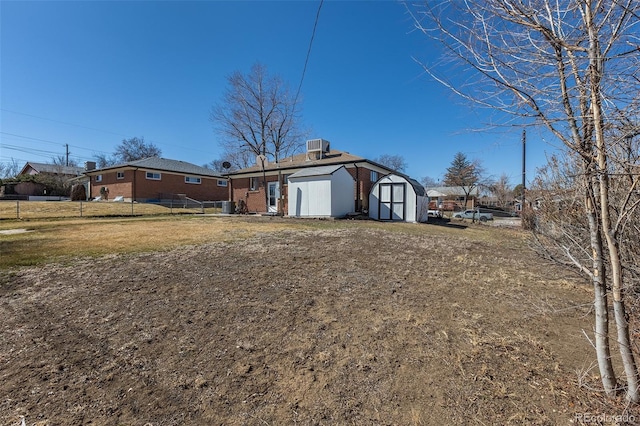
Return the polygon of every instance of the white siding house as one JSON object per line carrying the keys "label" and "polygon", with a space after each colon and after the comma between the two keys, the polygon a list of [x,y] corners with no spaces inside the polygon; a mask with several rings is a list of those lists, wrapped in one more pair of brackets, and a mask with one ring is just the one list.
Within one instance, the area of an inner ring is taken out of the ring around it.
{"label": "white siding house", "polygon": [[379,179],[373,186],[369,195],[369,217],[376,220],[400,221],[413,222],[426,222],[428,209],[428,197],[426,197],[424,187],[415,180],[399,174],[389,174]]}
{"label": "white siding house", "polygon": [[343,165],[333,165],[307,168],[292,174],[288,177],[288,215],[298,217],[343,217],[354,210],[355,180]]}

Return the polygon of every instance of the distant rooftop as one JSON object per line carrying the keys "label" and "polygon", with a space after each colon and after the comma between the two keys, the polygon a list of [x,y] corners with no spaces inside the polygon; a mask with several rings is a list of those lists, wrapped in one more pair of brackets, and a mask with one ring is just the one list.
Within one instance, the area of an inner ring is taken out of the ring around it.
{"label": "distant rooftop", "polygon": [[53,164],[31,162],[27,162],[19,174],[24,174],[30,168],[34,170],[35,172],[40,173],[55,174],[73,176],[78,176],[84,173],[84,167],[69,166],[65,166]]}
{"label": "distant rooftop", "polygon": [[99,171],[131,167],[149,169],[162,171],[204,176],[217,177],[222,177],[220,174],[213,170],[190,163],[178,160],[174,160],[157,157],[150,157],[142,159],[128,162],[89,171],[92,173]]}

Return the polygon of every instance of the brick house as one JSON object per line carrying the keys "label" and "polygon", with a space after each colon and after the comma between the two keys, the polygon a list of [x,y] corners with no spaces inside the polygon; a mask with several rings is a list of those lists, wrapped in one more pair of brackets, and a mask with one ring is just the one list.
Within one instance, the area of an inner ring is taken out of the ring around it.
{"label": "brick house", "polygon": [[392,169],[361,157],[343,151],[331,150],[329,142],[323,139],[315,139],[307,141],[307,152],[285,158],[276,163],[272,162],[265,162],[264,168],[259,164],[233,172],[229,174],[231,200],[237,203],[241,200],[245,202],[248,212],[288,213],[288,177],[292,174],[308,168],[323,166],[343,165],[355,181],[353,192],[353,212],[359,212],[368,211],[369,193],[373,185],[380,177],[394,172]]}
{"label": "brick house", "polygon": [[18,175],[32,175],[43,174],[66,179],[74,178],[83,174],[84,170],[82,167],[70,166],[66,166],[51,164],[31,162],[27,162]]}
{"label": "brick house", "polygon": [[98,169],[86,170],[85,175],[89,177],[89,190],[90,198],[98,197],[105,193],[102,188],[106,189],[107,198],[123,197],[125,201],[147,202],[186,197],[201,201],[225,201],[229,199],[228,179],[209,169],[182,161],[166,159],[157,157],[151,157],[139,160]]}

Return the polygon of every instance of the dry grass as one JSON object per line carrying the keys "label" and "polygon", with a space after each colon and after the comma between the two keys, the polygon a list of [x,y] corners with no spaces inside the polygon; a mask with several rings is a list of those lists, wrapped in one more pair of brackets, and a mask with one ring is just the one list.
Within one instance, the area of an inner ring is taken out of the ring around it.
{"label": "dry grass", "polygon": [[[24,229],[30,232],[7,235],[0,234],[0,269],[17,266],[39,265],[50,261],[69,259],[81,256],[95,256],[120,253],[130,253],[169,249],[182,245],[193,245],[247,238],[261,232],[270,232],[283,229],[329,229],[342,228],[347,225],[352,228],[364,228],[371,232],[383,231],[399,235],[413,235],[426,237],[425,244],[435,247],[463,230],[470,247],[492,241],[508,245],[518,245],[523,237],[523,233],[506,231],[498,232],[486,226],[459,227],[431,226],[403,223],[385,223],[370,221],[306,220],[248,216],[210,216],[198,214],[169,214],[171,209],[151,204],[134,204],[135,215],[131,215],[131,203],[86,202],[20,202],[20,220],[7,218],[15,213],[16,202],[0,202],[0,220],[0,230]],[[467,253],[463,250],[456,259],[464,264]],[[186,209],[172,209],[181,213]]]}
{"label": "dry grass", "polygon": [[[37,260],[42,266],[0,271],[0,315],[5,320],[0,333],[0,358],[5,366],[0,387],[9,398],[0,401],[0,424],[18,424],[20,414],[30,422],[47,418],[50,424],[369,424],[570,424],[578,413],[620,414],[623,409],[592,402],[600,397],[586,386],[598,382],[591,369],[578,374],[594,357],[581,329],[589,329],[588,303],[592,298],[579,278],[534,256],[523,241],[523,234],[487,226],[451,227],[365,221],[305,220],[235,216],[227,217],[178,216],[147,218],[119,218],[0,222],[0,229],[29,227],[33,233],[0,236],[3,247],[15,254],[14,262]],[[109,253],[114,255],[76,258]]]}
{"label": "dry grass", "polygon": [[[198,214],[204,211],[199,208],[165,207],[160,205],[145,203],[103,202],[80,202],[62,201],[58,202],[48,201],[1,201],[0,206],[0,219],[16,219],[27,220],[61,218],[98,217],[158,215],[185,214]],[[206,208],[203,213],[220,213],[220,208]]]}
{"label": "dry grass", "polygon": [[271,232],[286,228],[302,229],[305,225],[301,222],[288,222],[255,219],[249,227],[244,217],[231,217],[231,218],[194,215],[135,218],[118,218],[55,220],[8,221],[0,223],[0,231],[23,228],[29,232],[6,235],[0,235],[0,269],[16,266],[38,265],[47,262],[74,258],[80,256],[95,256],[120,253],[129,253],[164,250],[183,245],[191,245],[244,239],[261,232]]}

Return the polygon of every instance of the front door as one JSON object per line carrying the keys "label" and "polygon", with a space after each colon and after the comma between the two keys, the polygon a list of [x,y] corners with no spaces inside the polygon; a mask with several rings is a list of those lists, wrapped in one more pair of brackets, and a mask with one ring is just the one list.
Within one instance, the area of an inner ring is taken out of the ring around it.
{"label": "front door", "polygon": [[268,213],[278,213],[278,207],[279,187],[278,182],[268,182]]}

